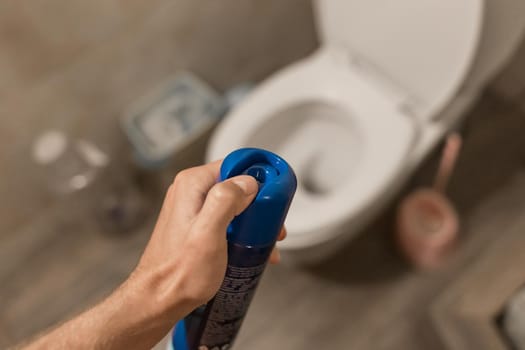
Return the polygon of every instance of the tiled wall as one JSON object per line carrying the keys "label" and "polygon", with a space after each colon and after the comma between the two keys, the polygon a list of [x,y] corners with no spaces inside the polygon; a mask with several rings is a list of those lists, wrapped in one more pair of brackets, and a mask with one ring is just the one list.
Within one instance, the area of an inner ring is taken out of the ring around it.
{"label": "tiled wall", "polygon": [[309,0],[243,0],[199,0],[93,0],[89,1],[71,0],[22,1],[6,0],[0,2],[0,234],[10,231],[38,213],[49,199],[35,181],[34,169],[29,160],[30,141],[43,129],[53,127],[90,138],[112,151],[125,144],[119,130],[117,121],[123,110],[135,99],[180,69],[191,69],[221,91],[240,81],[261,79],[276,69],[309,53],[317,46]]}

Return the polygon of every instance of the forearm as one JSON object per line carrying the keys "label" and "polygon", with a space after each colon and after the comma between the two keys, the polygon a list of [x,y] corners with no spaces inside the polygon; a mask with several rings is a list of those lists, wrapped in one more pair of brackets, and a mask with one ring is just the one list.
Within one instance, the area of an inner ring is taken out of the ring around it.
{"label": "forearm", "polygon": [[162,305],[163,301],[158,299],[158,286],[152,281],[139,281],[134,278],[127,281],[105,300],[99,304],[37,339],[22,349],[26,350],[47,349],[109,349],[113,350],[128,349],[151,349],[170,329],[176,320],[184,317],[185,308],[179,308],[175,305]]}

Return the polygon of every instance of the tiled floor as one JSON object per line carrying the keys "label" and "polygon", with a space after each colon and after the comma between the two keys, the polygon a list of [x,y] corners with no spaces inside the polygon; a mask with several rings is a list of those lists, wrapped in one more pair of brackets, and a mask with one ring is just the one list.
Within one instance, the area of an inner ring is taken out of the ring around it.
{"label": "tiled floor", "polygon": [[[285,264],[269,268],[247,318],[236,349],[441,349],[445,347],[429,317],[430,305],[470,266],[484,257],[492,248],[492,242],[502,239],[525,223],[520,219],[525,213],[525,141],[522,136],[525,126],[525,114],[488,93],[470,114],[464,151],[450,192],[458,206],[462,219],[462,239],[460,248],[444,270],[429,274],[418,273],[408,268],[395,254],[391,241],[391,209],[339,254],[320,266],[309,268],[297,268]],[[122,281],[135,263],[146,241],[152,221],[143,229],[126,238],[109,237],[102,234],[86,214],[88,202],[84,202],[64,213],[65,204],[71,209],[71,203],[60,203],[44,212],[24,227],[0,238],[0,347],[11,345],[71,315],[99,299]],[[411,186],[427,182],[434,164],[430,162],[413,179]],[[196,161],[204,146],[203,141],[188,153],[186,165]],[[521,242],[525,248],[525,237]]]}

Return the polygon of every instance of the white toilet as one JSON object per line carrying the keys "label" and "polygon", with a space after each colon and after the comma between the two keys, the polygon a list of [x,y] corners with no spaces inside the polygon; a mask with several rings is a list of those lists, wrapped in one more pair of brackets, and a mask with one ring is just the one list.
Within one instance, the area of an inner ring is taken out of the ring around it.
{"label": "white toilet", "polygon": [[221,158],[235,149],[248,146],[259,147],[274,151],[290,162],[297,174],[299,186],[287,219],[288,238],[279,245],[282,250],[297,259],[311,262],[328,256],[346,243],[385,206],[411,173],[448,130],[460,121],[462,114],[475,100],[488,80],[506,61],[520,41],[525,21],[525,0],[317,0],[314,4],[321,45],[313,55],[278,72],[261,84],[226,117],[213,136],[208,148],[208,160]]}

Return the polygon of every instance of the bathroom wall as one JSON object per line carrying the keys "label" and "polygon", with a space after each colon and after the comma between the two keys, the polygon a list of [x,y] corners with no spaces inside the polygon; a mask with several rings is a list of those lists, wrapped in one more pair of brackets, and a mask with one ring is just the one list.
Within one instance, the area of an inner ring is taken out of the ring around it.
{"label": "bathroom wall", "polygon": [[495,93],[509,101],[513,102],[517,105],[525,112],[525,40],[524,40],[507,66],[495,79],[491,87]]}
{"label": "bathroom wall", "polygon": [[159,0],[97,0],[89,1],[53,0],[28,2],[7,0],[0,3],[0,234],[11,231],[45,208],[51,199],[39,186],[29,158],[31,140],[43,129],[53,127],[94,140],[116,157],[121,157],[126,143],[118,128],[118,117],[133,100],[181,69],[191,69],[221,91],[242,80],[258,81],[280,67],[309,53],[317,46],[309,0],[225,1]]}

